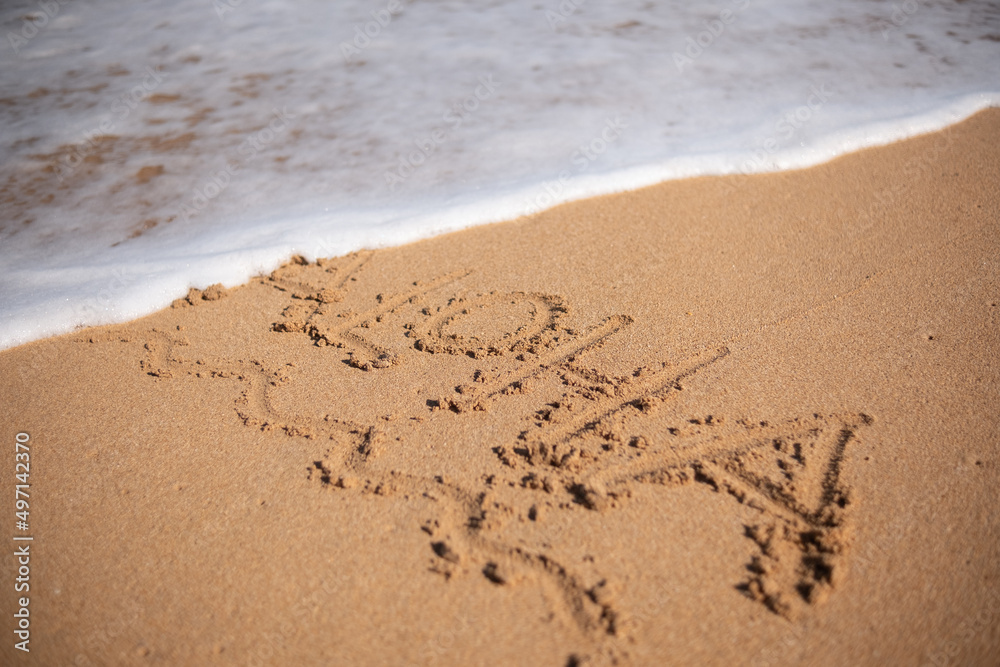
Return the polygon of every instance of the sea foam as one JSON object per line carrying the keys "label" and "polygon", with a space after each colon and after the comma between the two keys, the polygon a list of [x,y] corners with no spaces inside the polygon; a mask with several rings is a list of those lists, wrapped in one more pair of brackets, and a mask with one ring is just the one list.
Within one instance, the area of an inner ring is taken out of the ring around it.
{"label": "sea foam", "polygon": [[182,0],[135,3],[50,1],[6,4],[0,15],[5,35],[0,88],[3,213],[0,222],[0,349],[85,326],[128,320],[162,308],[194,286],[236,285],[299,254],[312,258],[401,243],[456,229],[533,213],[562,202],[695,175],[755,173],[814,165],[848,152],[944,128],[1000,100],[1000,11],[993,2],[949,3],[912,0],[897,3],[739,0],[705,3],[576,0],[490,3],[302,0]]}

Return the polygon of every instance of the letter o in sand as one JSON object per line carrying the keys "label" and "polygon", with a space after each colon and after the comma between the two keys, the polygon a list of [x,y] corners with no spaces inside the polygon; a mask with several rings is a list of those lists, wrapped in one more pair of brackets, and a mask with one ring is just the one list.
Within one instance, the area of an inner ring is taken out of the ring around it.
{"label": "letter o in sand", "polygon": [[545,294],[514,292],[492,292],[474,297],[455,299],[449,306],[417,328],[414,346],[419,351],[469,356],[476,359],[512,353],[536,345],[544,345],[544,332],[555,329],[557,319],[568,311],[561,298]]}

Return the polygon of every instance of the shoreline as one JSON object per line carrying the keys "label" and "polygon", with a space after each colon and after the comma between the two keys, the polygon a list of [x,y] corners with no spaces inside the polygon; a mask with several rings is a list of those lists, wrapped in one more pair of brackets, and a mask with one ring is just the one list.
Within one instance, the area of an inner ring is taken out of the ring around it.
{"label": "shoreline", "polygon": [[[806,169],[864,150],[935,133],[945,133],[965,119],[1000,104],[1000,97],[985,92],[961,97],[933,111],[838,133],[835,137],[810,147],[809,151],[765,148],[776,135],[759,142],[742,163],[754,161],[761,170],[734,169],[721,155],[713,167],[711,155],[683,158],[664,164],[625,168],[610,174],[591,174],[586,171],[601,155],[566,153],[565,169],[532,186],[499,193],[484,201],[460,196],[441,208],[430,202],[415,205],[406,215],[387,218],[385,212],[368,207],[349,213],[340,210],[336,233],[318,233],[315,213],[285,223],[283,242],[260,245],[260,236],[273,237],[273,221],[266,217],[248,218],[227,232],[217,229],[209,233],[190,230],[187,240],[153,224],[132,230],[111,244],[115,251],[102,250],[83,261],[63,257],[47,266],[45,254],[33,253],[24,267],[14,266],[9,279],[10,324],[0,328],[0,350],[91,326],[117,325],[152,313],[184,294],[190,285],[206,287],[217,282],[233,287],[280,266],[294,254],[313,259],[366,249],[385,249],[467,229],[538,215],[553,206],[628,192],[693,178],[731,178],[730,183],[759,175]],[[52,273],[65,270],[74,271],[74,289],[53,292]],[[188,268],[180,269],[175,258],[187,252]],[[51,188],[42,182],[30,186],[44,193]],[[951,119],[942,129],[940,119],[947,116]],[[618,135],[628,130],[615,126]],[[767,165],[756,160],[763,154]],[[213,184],[220,192],[225,184]]]}

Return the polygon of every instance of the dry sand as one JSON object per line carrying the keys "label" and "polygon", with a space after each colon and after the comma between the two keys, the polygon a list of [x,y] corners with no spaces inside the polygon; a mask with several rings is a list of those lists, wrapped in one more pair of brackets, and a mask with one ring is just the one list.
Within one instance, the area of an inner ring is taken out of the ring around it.
{"label": "dry sand", "polygon": [[295,262],[237,289],[197,292],[146,319],[29,344],[0,354],[0,425],[9,450],[0,477],[5,506],[13,514],[16,432],[30,433],[30,655],[14,650],[14,541],[4,560],[2,664],[75,665],[727,664],[1000,665],[1000,357],[1000,111],[988,111],[944,132],[848,156],[809,170],[754,177],[700,178],[561,206],[538,216],[313,264]]}

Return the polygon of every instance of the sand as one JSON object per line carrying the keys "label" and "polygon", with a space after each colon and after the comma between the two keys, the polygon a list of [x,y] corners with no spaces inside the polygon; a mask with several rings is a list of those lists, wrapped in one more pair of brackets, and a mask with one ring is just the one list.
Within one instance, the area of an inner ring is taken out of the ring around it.
{"label": "sand", "polygon": [[[0,430],[9,447],[0,485],[13,513],[16,433],[30,435],[30,529],[6,531],[34,539],[8,543],[4,564],[2,664],[75,665],[364,665],[1000,664],[1000,417],[1000,112],[991,110],[940,133],[854,154],[811,169],[752,177],[699,178],[561,206],[537,216],[311,264],[299,259],[240,288],[196,290],[164,311],[124,325],[86,330],[0,352]],[[15,548],[30,544],[30,654],[15,649]]]}

